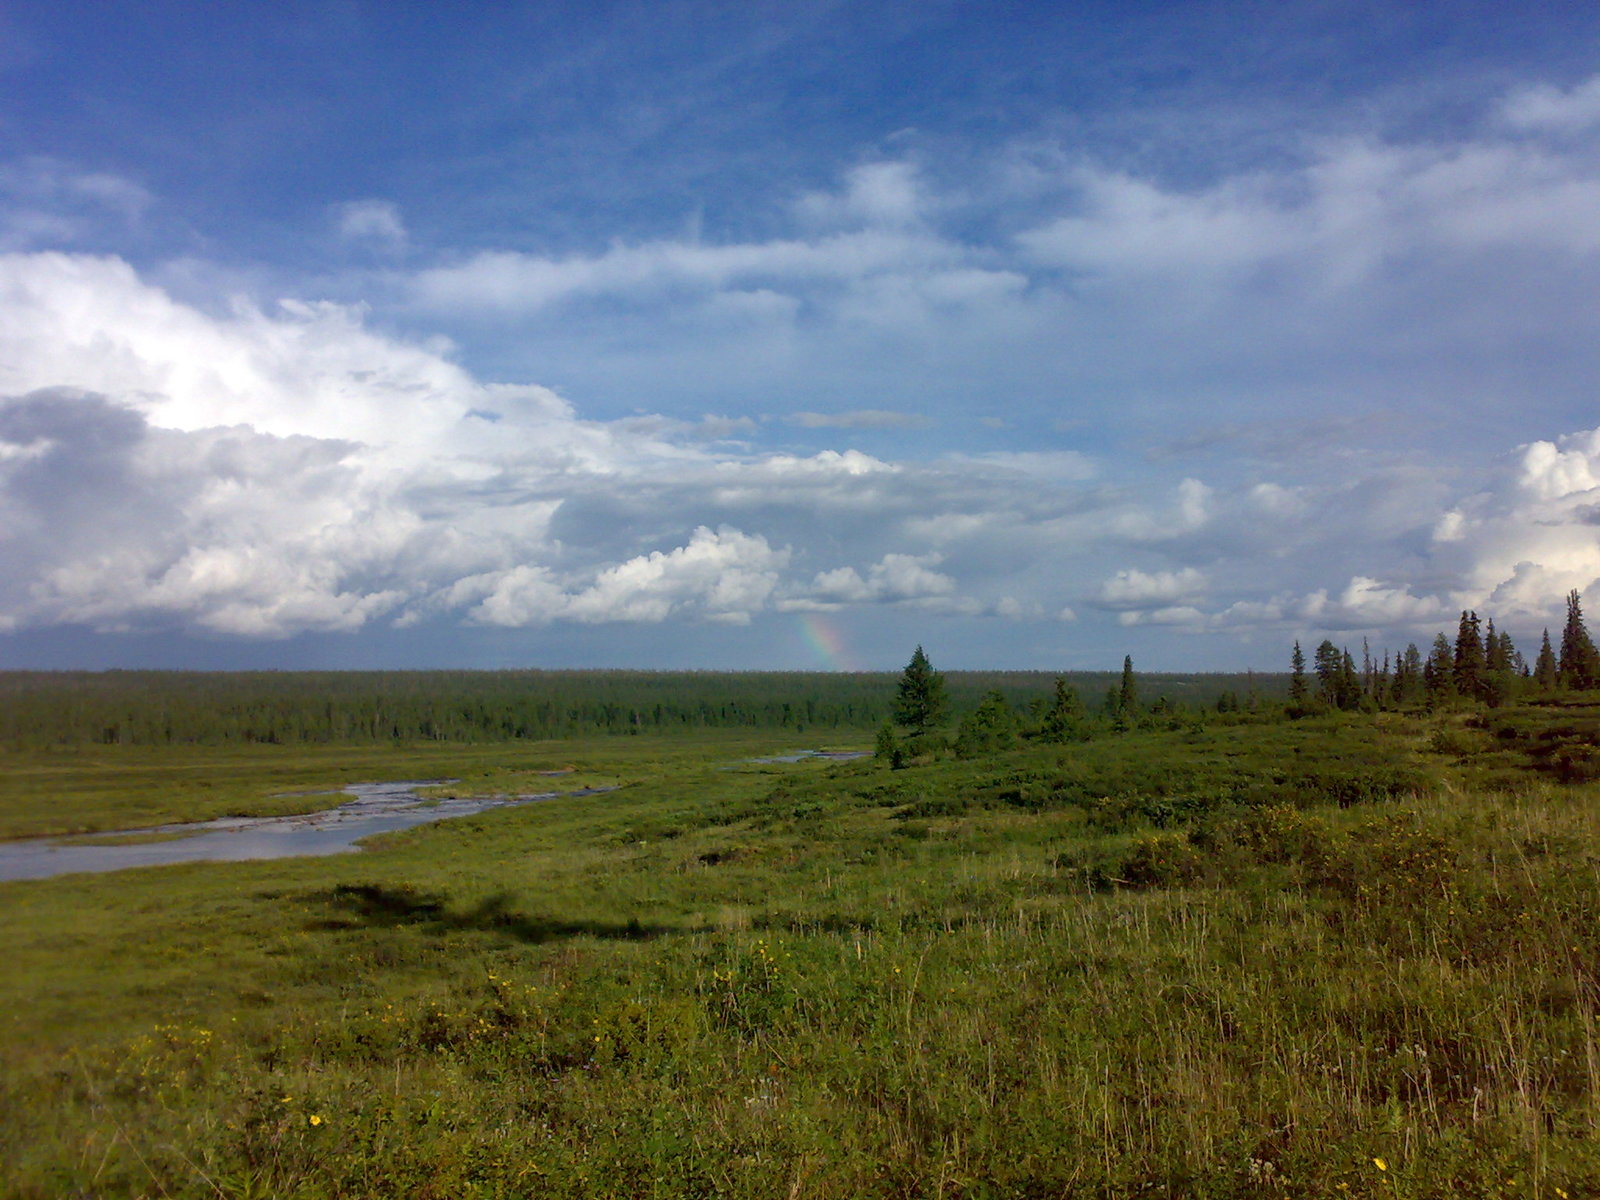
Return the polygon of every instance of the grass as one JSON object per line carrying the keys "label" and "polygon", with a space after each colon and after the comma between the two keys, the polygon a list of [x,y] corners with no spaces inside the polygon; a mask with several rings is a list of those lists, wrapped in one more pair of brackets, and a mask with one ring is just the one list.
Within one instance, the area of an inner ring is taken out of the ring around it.
{"label": "grass", "polygon": [[[770,737],[620,738],[514,747],[396,751],[393,758],[238,755],[203,767],[248,796],[348,769],[386,777],[461,775],[461,790],[520,791],[528,781],[620,780],[618,792],[491,812],[383,837],[374,852],[328,859],[183,866],[1,885],[0,1182],[8,1196],[1482,1196],[1600,1195],[1600,821],[1592,788],[1529,766],[1503,791],[1476,786],[1473,753],[1499,754],[1510,738],[1467,744],[1454,717],[1190,727],[891,771],[881,763],[750,765],[742,760],[784,748]],[[115,778],[115,763],[97,759],[78,778]],[[1540,713],[1509,714],[1536,744]],[[213,797],[174,800],[198,816]],[[23,802],[18,823],[47,823]]]}
{"label": "grass", "polygon": [[682,762],[712,757],[734,761],[771,747],[772,737],[710,729],[691,738],[615,737],[477,745],[307,746],[238,745],[221,747],[115,746],[0,751],[0,839],[94,833],[229,816],[282,816],[321,810],[340,801],[336,791],[350,783],[412,778],[471,777],[482,791],[561,791],[614,784]]}

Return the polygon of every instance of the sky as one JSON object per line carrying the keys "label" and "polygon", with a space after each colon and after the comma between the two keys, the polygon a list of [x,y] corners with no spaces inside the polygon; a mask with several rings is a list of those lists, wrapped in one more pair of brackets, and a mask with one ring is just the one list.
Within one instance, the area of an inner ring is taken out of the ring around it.
{"label": "sky", "polygon": [[1600,7],[1567,3],[987,3],[796,0],[493,3],[11,0],[0,12],[0,667],[898,669],[920,642],[937,667],[1043,669],[1286,670],[1293,641],[1398,650],[1479,611],[1532,653],[1574,588],[1600,613]]}

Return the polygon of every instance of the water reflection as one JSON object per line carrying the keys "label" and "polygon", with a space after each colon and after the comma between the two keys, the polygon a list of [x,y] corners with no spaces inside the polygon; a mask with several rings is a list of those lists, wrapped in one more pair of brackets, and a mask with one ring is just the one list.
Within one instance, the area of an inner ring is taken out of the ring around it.
{"label": "water reflection", "polygon": [[[353,799],[322,812],[271,818],[231,818],[65,838],[44,838],[0,843],[0,881],[35,879],[76,872],[103,872],[135,867],[199,861],[235,861],[302,856],[322,856],[359,850],[358,839],[500,807],[550,799],[561,793],[548,793],[432,800],[419,796],[415,789],[448,780],[353,784],[342,790]],[[105,844],[108,839],[161,834],[179,835],[166,840],[129,844]],[[611,789],[583,789],[565,795],[586,795]]]}

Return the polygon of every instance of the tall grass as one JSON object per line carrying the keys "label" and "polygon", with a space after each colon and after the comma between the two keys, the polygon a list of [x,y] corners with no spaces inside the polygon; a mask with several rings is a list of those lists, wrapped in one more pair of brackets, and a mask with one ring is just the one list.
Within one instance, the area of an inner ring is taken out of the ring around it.
{"label": "tall grass", "polygon": [[8,1194],[194,1196],[1580,1196],[1600,1194],[1600,823],[1590,791],[1533,776],[1506,793],[1463,788],[1457,754],[1430,750],[1430,725],[1302,724],[1127,738],[893,771],[877,763],[754,768],[678,757],[612,796],[488,814],[391,837],[379,853],[337,860],[175,868],[5,886],[0,1154]]}

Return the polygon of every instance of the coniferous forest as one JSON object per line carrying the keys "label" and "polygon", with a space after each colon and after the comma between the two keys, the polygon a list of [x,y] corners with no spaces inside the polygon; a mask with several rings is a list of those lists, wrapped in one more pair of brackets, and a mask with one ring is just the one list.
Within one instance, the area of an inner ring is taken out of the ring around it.
{"label": "coniferous forest", "polygon": [[[421,741],[479,743],[603,733],[631,734],[712,728],[785,730],[814,736],[873,729],[891,716],[896,678],[892,673],[527,671],[273,672],[210,673],[162,671],[0,672],[0,746],[85,745],[361,744]],[[1146,691],[1189,709],[1283,699],[1283,676],[1236,674],[1144,676]],[[985,694],[995,689],[1022,710],[1050,695],[1055,676],[1047,672],[951,672],[951,702],[957,712],[976,707]],[[1099,699],[1119,678],[1111,672],[1072,674],[1082,694]]]}

